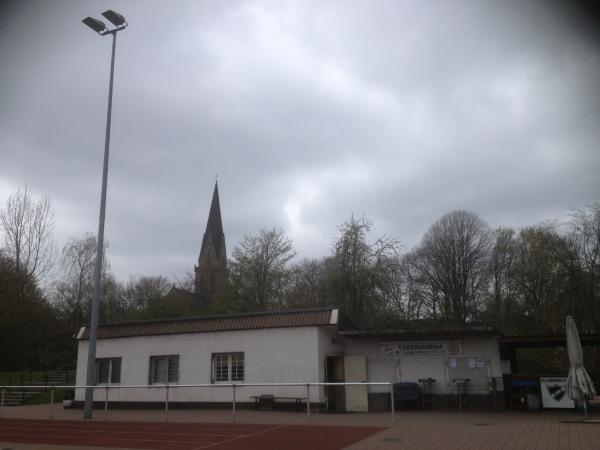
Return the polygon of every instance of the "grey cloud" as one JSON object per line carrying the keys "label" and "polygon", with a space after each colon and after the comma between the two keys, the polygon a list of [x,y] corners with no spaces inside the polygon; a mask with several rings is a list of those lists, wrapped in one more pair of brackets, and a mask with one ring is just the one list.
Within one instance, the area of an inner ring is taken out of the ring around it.
{"label": "grey cloud", "polygon": [[[328,254],[339,224],[352,213],[374,219],[373,235],[398,236],[410,249],[437,218],[452,209],[473,209],[493,226],[530,224],[568,214],[568,210],[597,200],[600,190],[598,132],[600,58],[591,20],[567,3],[525,2],[399,2],[382,0],[373,2],[168,2],[132,1],[118,5],[131,24],[118,38],[106,234],[113,268],[121,279],[135,273],[180,275],[196,261],[216,173],[219,177],[223,218],[229,252],[243,235],[256,232],[261,226],[281,226],[292,238],[302,257]],[[96,230],[110,50],[110,40],[93,35],[79,20],[115,6],[104,1],[62,1],[4,2],[0,21],[0,113],[0,195],[27,181],[35,191],[51,194],[57,208],[57,234],[62,244],[70,236]]]}

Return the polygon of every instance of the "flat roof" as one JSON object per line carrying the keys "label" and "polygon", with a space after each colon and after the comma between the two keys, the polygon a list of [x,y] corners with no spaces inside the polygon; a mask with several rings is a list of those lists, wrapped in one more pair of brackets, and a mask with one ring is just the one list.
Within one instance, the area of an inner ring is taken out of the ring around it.
{"label": "flat roof", "polygon": [[[503,336],[499,339],[499,343],[510,347],[521,348],[552,347],[566,346],[566,334],[552,334],[554,335]],[[579,335],[581,345],[600,345],[600,334],[583,334]]]}
{"label": "flat roof", "polygon": [[371,330],[348,330],[340,331],[339,334],[349,338],[366,339],[378,339],[387,341],[394,340],[416,340],[439,339],[454,339],[466,337],[478,337],[501,336],[501,333],[496,329],[492,327],[482,326],[468,326],[464,327],[455,327],[451,328],[429,327],[401,329]]}
{"label": "flat roof", "polygon": [[[97,339],[183,334],[227,331],[295,327],[338,325],[340,316],[338,310],[334,308],[315,308],[299,310],[273,311],[227,315],[217,315],[196,317],[135,321],[98,325]],[[77,337],[78,340],[89,340],[89,327],[82,327]]]}

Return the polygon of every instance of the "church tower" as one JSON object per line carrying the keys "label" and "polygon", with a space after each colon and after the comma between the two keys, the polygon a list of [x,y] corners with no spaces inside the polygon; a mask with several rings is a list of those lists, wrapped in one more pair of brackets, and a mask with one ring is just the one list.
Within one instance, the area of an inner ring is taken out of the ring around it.
{"label": "church tower", "polygon": [[203,300],[208,302],[214,294],[217,287],[218,280],[227,275],[227,260],[224,234],[222,225],[218,189],[218,185],[216,181],[214,190],[208,219],[203,239],[197,266],[195,266],[195,289],[194,293]]}

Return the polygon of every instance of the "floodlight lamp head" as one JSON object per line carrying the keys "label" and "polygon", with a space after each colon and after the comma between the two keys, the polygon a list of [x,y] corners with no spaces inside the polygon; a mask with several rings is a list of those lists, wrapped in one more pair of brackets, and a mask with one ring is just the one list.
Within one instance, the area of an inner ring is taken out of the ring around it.
{"label": "floodlight lamp head", "polygon": [[108,31],[106,25],[102,21],[95,19],[91,17],[88,17],[84,19],[83,18],[82,22],[95,31],[100,34],[104,34]]}
{"label": "floodlight lamp head", "polygon": [[104,12],[101,14],[113,24],[118,27],[123,27],[127,26],[127,23],[125,17],[120,14],[112,10],[108,10]]}

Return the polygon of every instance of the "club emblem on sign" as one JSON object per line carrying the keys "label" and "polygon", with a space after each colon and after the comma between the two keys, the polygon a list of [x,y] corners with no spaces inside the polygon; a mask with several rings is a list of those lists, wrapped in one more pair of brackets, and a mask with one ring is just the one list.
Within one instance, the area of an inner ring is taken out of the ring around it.
{"label": "club emblem on sign", "polygon": [[566,392],[566,386],[561,386],[557,384],[553,384],[555,385],[547,385],[546,387],[548,392],[556,401],[560,402],[563,397],[565,396]]}
{"label": "club emblem on sign", "polygon": [[459,341],[450,341],[447,346],[447,350],[449,354],[454,355],[459,354],[461,351],[461,342]]}

